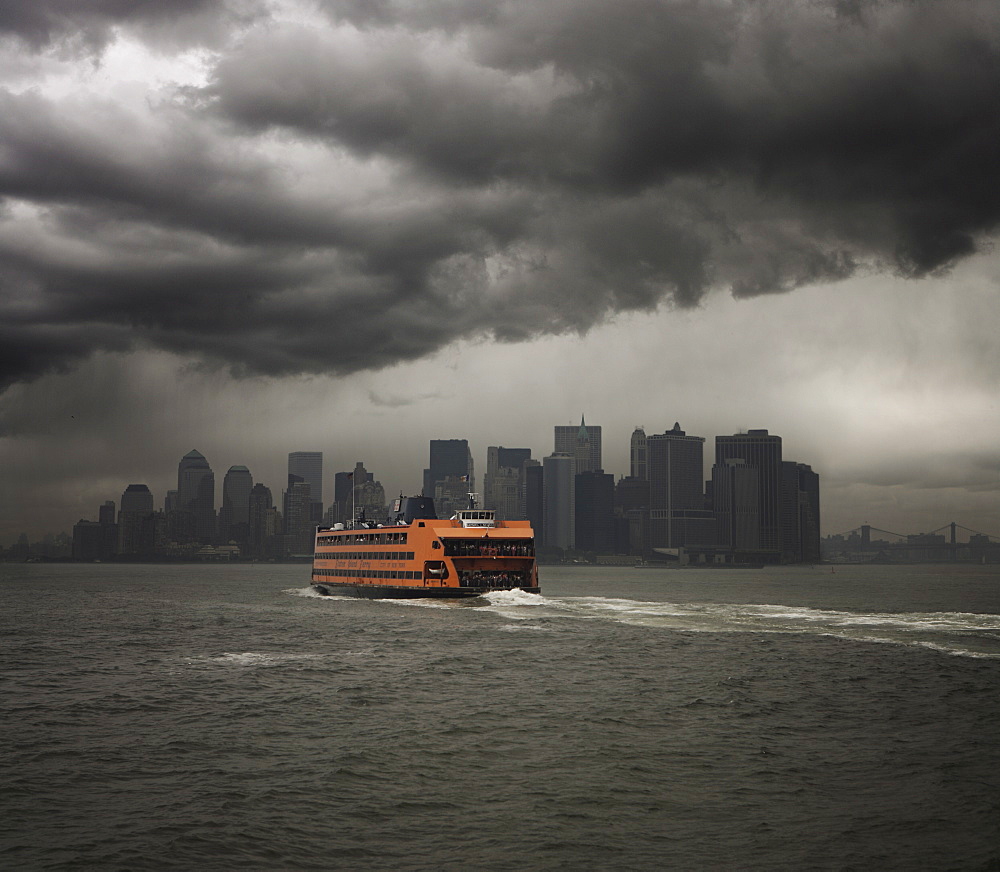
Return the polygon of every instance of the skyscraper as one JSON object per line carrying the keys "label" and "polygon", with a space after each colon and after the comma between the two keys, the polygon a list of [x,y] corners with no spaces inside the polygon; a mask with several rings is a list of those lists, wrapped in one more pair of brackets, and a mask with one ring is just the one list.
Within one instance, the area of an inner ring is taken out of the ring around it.
{"label": "skyscraper", "polygon": [[178,467],[178,487],[177,510],[191,515],[194,538],[208,545],[214,540],[216,533],[214,474],[205,457],[195,449],[182,458]]}
{"label": "skyscraper", "polygon": [[219,539],[224,543],[231,541],[246,543],[249,537],[249,500],[251,491],[254,485],[252,475],[246,466],[239,465],[230,467],[224,479],[222,505],[219,515]]}
{"label": "skyscraper", "polygon": [[560,548],[564,550],[575,548],[575,459],[570,453],[555,453],[543,459],[543,541],[545,546]]}
{"label": "skyscraper", "polygon": [[742,553],[757,552],[760,548],[760,524],[759,513],[760,507],[758,470],[739,458],[729,458],[722,464],[712,465],[712,487],[713,505],[717,526],[717,547]]}
{"label": "skyscraper", "polygon": [[781,515],[782,489],[781,485],[782,443],[781,437],[770,435],[766,429],[759,429],[729,436],[717,436],[715,440],[716,455],[715,464],[721,466],[729,459],[742,459],[748,467],[756,468],[758,476],[758,510],[760,527],[759,542],[762,551],[771,552],[776,560],[780,554],[782,544],[781,533]]}
{"label": "skyscraper", "polygon": [[580,426],[569,426],[557,425],[554,429],[554,454],[568,454],[576,460],[576,473],[592,470],[603,469],[602,460],[601,426],[586,425],[584,416],[581,416]]}
{"label": "skyscraper", "polygon": [[647,447],[647,437],[642,427],[636,427],[632,434],[630,442],[630,477],[643,481],[648,480]]}
{"label": "skyscraper", "polygon": [[651,547],[672,548],[713,545],[714,541],[714,518],[705,506],[703,456],[704,437],[688,436],[676,422],[673,430],[647,437],[650,522],[649,531]]}
{"label": "skyscraper", "polygon": [[543,485],[544,468],[541,462],[537,460],[527,460],[523,465],[522,473],[523,479],[523,494],[522,499],[524,519],[530,523],[535,535],[535,539],[539,544],[544,542]]}
{"label": "skyscraper", "polygon": [[475,480],[473,458],[466,439],[449,439],[447,440],[430,440],[430,458],[429,467],[424,470],[423,495],[443,500],[444,504],[436,506],[439,517],[448,517],[451,512],[467,507],[464,494],[475,491]]}
{"label": "skyscraper", "polygon": [[258,560],[273,556],[273,543],[277,533],[277,513],[273,507],[273,499],[270,489],[258,482],[251,489],[248,501],[249,543],[251,555]]}
{"label": "skyscraper", "polygon": [[531,449],[527,448],[508,449],[501,446],[489,446],[487,450],[487,466],[484,478],[483,508],[496,510],[498,519],[511,520],[523,519],[522,498],[522,474],[524,461],[531,459]]}
{"label": "skyscraper", "polygon": [[782,479],[782,562],[811,562],[819,560],[819,478],[809,465],[787,461],[781,463]]}
{"label": "skyscraper", "polygon": [[311,517],[317,522],[322,515],[323,508],[323,454],[319,451],[299,451],[288,453],[288,473],[298,476],[310,486],[311,502],[319,508],[311,508]]}
{"label": "skyscraper", "polygon": [[615,550],[614,497],[614,476],[599,470],[580,473],[575,476],[575,547],[580,550],[594,552],[600,554],[612,554]]}
{"label": "skyscraper", "polygon": [[285,536],[285,551],[287,555],[312,553],[313,545],[313,529],[310,485],[300,476],[290,473],[287,482],[287,488],[283,495],[283,513]]}
{"label": "skyscraper", "polygon": [[152,551],[153,544],[151,538],[147,540],[143,535],[144,525],[148,525],[147,517],[153,513],[153,496],[146,484],[130,484],[122,494],[118,519],[118,536],[117,553],[124,555],[146,554]]}

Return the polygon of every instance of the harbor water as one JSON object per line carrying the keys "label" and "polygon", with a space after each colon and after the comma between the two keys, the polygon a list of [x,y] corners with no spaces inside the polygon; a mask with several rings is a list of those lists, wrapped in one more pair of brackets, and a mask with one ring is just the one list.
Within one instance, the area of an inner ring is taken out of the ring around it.
{"label": "harbor water", "polygon": [[7,870],[662,870],[1000,870],[1000,566],[792,567],[755,570],[541,567],[541,595],[507,592],[467,601],[374,601],[313,595],[307,565],[114,565],[0,564],[4,699],[0,711],[0,867]]}

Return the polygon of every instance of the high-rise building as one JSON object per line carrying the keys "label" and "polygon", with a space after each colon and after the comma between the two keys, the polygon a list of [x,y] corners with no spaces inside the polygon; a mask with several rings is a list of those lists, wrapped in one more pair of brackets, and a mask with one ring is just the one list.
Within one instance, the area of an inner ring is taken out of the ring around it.
{"label": "high-rise building", "polygon": [[544,543],[543,486],[543,477],[544,471],[542,463],[537,460],[528,460],[524,462],[522,471],[523,487],[522,503],[523,507],[523,516],[531,525],[536,542]]}
{"label": "high-rise building", "polygon": [[97,559],[106,560],[116,553],[118,542],[118,529],[116,517],[116,507],[115,502],[110,500],[105,502],[99,508],[99,524],[101,528],[100,537],[101,541]]}
{"label": "high-rise building", "polygon": [[570,453],[555,453],[543,459],[543,542],[545,546],[566,550],[575,548],[575,459]]}
{"label": "high-rise building", "polygon": [[310,485],[311,500],[314,505],[311,509],[311,518],[318,522],[323,512],[323,453],[319,451],[299,451],[289,453],[287,473],[299,476]]}
{"label": "high-rise building", "polygon": [[273,506],[273,499],[270,489],[258,482],[251,489],[248,501],[249,546],[251,555],[258,560],[275,556],[274,542],[278,533],[277,514]]}
{"label": "high-rise building", "polygon": [[146,484],[130,484],[122,494],[118,519],[118,534],[117,553],[124,555],[149,554],[153,549],[153,542],[151,536],[144,537],[144,525],[148,525],[147,517],[153,514],[153,496]]}
{"label": "high-rise building", "polygon": [[247,543],[249,538],[249,500],[251,491],[254,485],[252,475],[246,466],[238,465],[230,467],[224,479],[222,506],[219,513],[219,540],[224,543],[232,541],[239,543]]}
{"label": "high-rise building", "polygon": [[650,517],[649,524],[650,546],[654,548],[675,548],[699,546],[710,546],[714,544],[714,519],[711,512],[706,509],[704,496],[703,437],[689,436],[675,423],[673,430],[647,437]]}
{"label": "high-rise building", "polygon": [[787,461],[781,463],[782,477],[782,562],[814,562],[820,560],[819,547],[820,542],[819,519],[819,478],[809,465]]}
{"label": "high-rise building", "polygon": [[760,550],[760,521],[759,476],[757,468],[750,466],[741,458],[729,458],[722,464],[714,464],[712,471],[712,485],[713,505],[717,528],[717,547],[739,553],[756,552]]}
{"label": "high-rise building", "polygon": [[782,437],[770,435],[766,429],[758,429],[730,436],[717,436],[715,440],[715,464],[722,467],[729,459],[742,459],[748,467],[756,468],[758,479],[758,511],[760,527],[759,541],[761,552],[771,552],[775,561],[779,558],[782,546],[781,523],[782,489]]}
{"label": "high-rise building", "polygon": [[647,447],[647,437],[644,430],[641,426],[634,429],[630,442],[630,477],[642,481],[648,480]]}
{"label": "high-rise building", "polygon": [[367,519],[377,521],[386,515],[386,495],[381,482],[376,480],[373,473],[368,472],[362,462],[358,460],[352,475],[354,502],[354,507],[357,513],[363,511]]}
{"label": "high-rise building", "polygon": [[311,553],[314,544],[310,485],[300,476],[288,473],[287,488],[283,495],[283,511],[285,542],[285,551],[287,555],[299,555]]}
{"label": "high-rise building", "polygon": [[445,501],[445,505],[436,503],[438,517],[449,517],[452,512],[466,508],[467,502],[466,493],[475,492],[475,480],[473,458],[466,439],[449,439],[447,440],[430,440],[430,458],[429,467],[424,470],[424,481],[422,495]]}
{"label": "high-rise building", "polygon": [[576,460],[576,472],[602,469],[602,443],[600,426],[586,425],[584,416],[581,416],[581,424],[577,426],[556,425],[554,429],[554,454],[568,454]]}
{"label": "high-rise building", "polygon": [[210,544],[216,536],[215,497],[215,487],[214,474],[204,455],[193,449],[181,459],[178,468],[178,484],[177,511],[187,513],[191,516],[194,537],[204,544]]}
{"label": "high-rise building", "polygon": [[579,550],[605,554],[615,553],[614,494],[614,476],[599,470],[580,473],[575,476],[575,547]]}
{"label": "high-rise building", "polygon": [[499,519],[510,520],[523,520],[522,495],[522,474],[524,462],[531,459],[531,449],[527,448],[508,449],[501,446],[489,446],[487,450],[487,466],[484,481],[483,508],[495,510]]}
{"label": "high-rise building", "polygon": [[102,534],[106,525],[97,522],[81,519],[73,528],[72,553],[73,559],[88,562],[104,559],[101,552],[102,544]]}

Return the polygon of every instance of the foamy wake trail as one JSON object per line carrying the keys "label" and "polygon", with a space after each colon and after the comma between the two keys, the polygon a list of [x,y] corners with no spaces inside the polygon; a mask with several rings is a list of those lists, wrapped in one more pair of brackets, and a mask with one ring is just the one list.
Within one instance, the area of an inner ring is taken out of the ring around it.
{"label": "foamy wake trail", "polygon": [[331,595],[323,595],[310,586],[305,588],[298,588],[286,589],[282,591],[283,593],[304,598],[315,598],[323,600],[338,601],[357,601],[354,597]]}
{"label": "foamy wake trail", "polygon": [[635,625],[700,632],[741,632],[817,634],[858,641],[922,646],[961,656],[1000,658],[1000,616],[991,614],[941,612],[937,613],[861,613],[769,604],[695,603],[650,602],[597,597],[568,597],[548,600],[549,605],[562,607],[564,615],[607,620]]}
{"label": "foamy wake trail", "polygon": [[520,589],[495,591],[482,595],[493,604],[498,605],[537,606],[548,604],[548,600],[539,594],[530,593]]}
{"label": "foamy wake trail", "polygon": [[190,658],[190,662],[202,665],[212,665],[246,667],[272,667],[294,662],[307,661],[319,659],[321,655],[313,654],[292,654],[249,652],[235,653],[227,652],[220,655],[194,658]]}

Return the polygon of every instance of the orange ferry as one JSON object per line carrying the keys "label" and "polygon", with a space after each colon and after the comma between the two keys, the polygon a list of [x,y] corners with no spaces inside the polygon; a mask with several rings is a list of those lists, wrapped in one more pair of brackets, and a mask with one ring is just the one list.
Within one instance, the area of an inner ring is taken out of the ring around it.
{"label": "orange ferry", "polygon": [[458,511],[451,519],[437,519],[432,499],[425,497],[400,497],[393,506],[395,517],[384,525],[358,519],[352,523],[317,528],[311,585],[323,595],[348,595],[372,598],[461,597],[476,596],[493,591],[518,589],[533,593],[539,592],[533,533],[529,522],[496,520],[494,511],[471,508]]}

